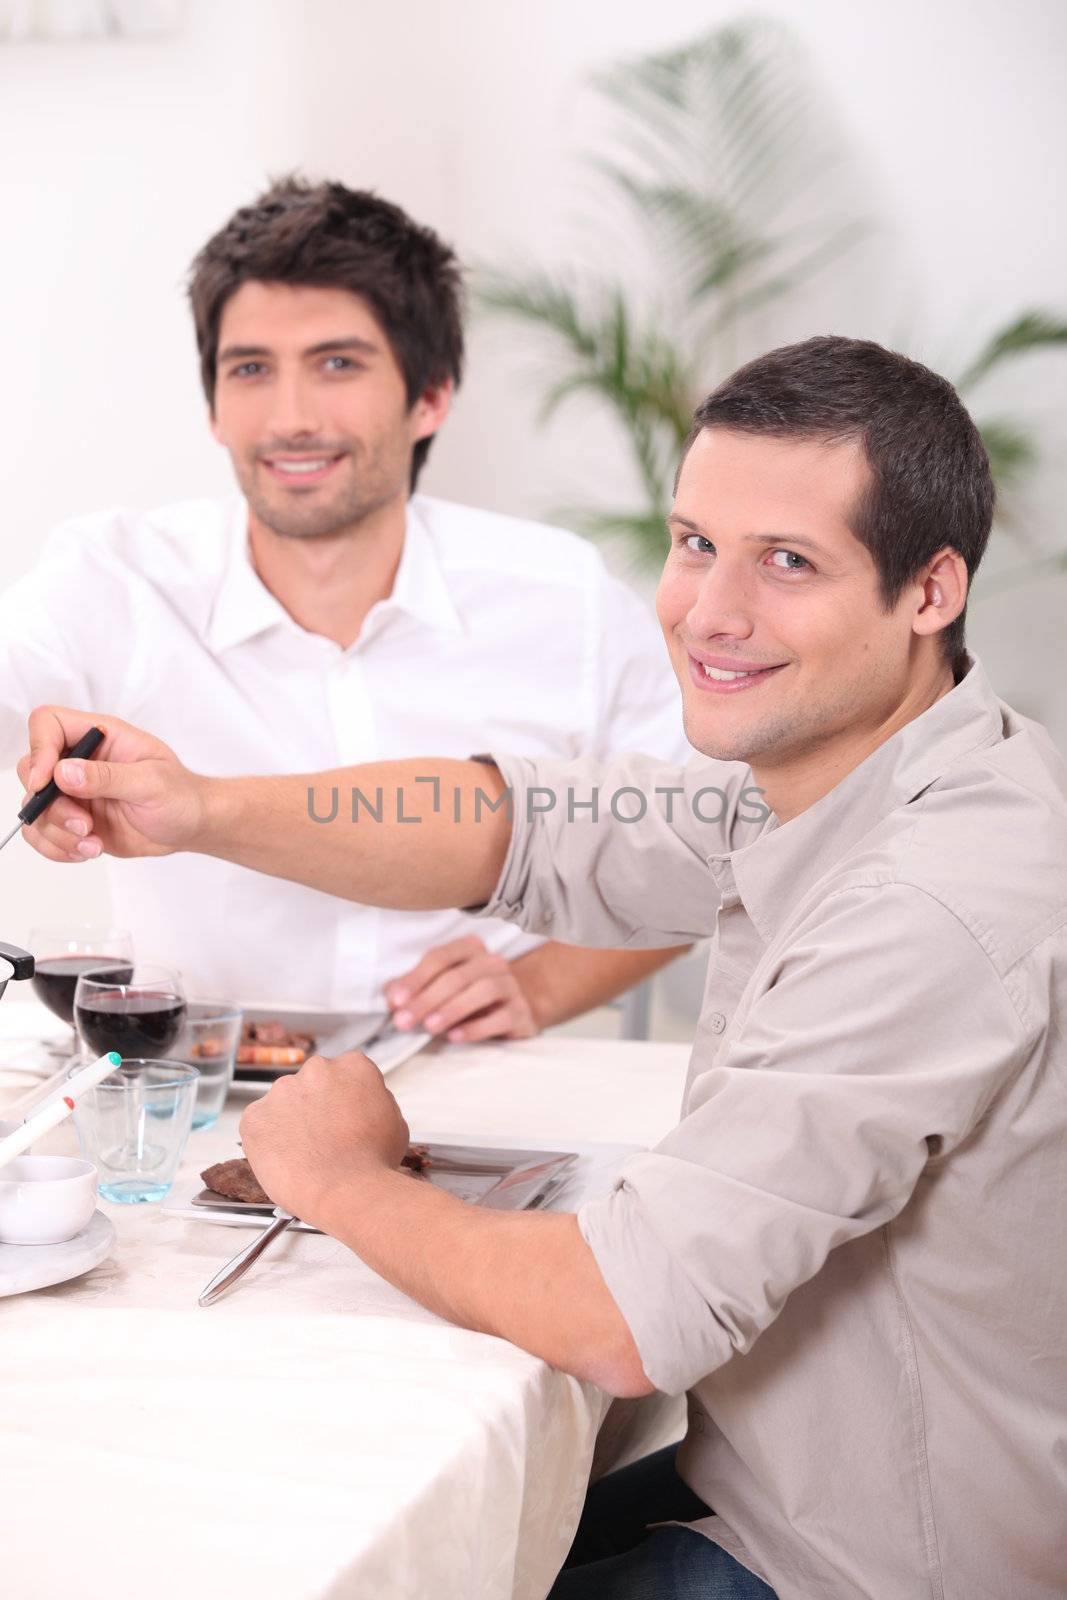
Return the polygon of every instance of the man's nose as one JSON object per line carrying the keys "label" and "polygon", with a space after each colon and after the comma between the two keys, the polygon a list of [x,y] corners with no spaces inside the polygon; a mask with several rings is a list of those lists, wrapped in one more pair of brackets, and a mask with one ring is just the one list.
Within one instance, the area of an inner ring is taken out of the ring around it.
{"label": "man's nose", "polygon": [[283,375],[279,376],[272,388],[271,396],[270,425],[272,434],[279,440],[290,441],[301,437],[314,435],[319,429],[320,419],[313,385],[300,375]]}
{"label": "man's nose", "polygon": [[747,638],[753,631],[754,608],[750,574],[741,563],[732,562],[719,556],[703,575],[686,618],[687,627],[691,637],[708,639],[718,635]]}

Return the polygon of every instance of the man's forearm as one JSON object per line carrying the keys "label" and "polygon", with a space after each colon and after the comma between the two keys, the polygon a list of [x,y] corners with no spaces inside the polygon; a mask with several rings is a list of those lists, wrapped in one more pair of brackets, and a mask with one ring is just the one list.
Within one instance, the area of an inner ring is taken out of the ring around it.
{"label": "man's forearm", "polygon": [[686,951],[690,946],[641,951],[592,949],[549,941],[512,962],[512,969],[526,995],[539,1028],[544,1029],[561,1023],[612,1000]]}
{"label": "man's forearm", "polygon": [[193,849],[266,873],[363,903],[406,910],[478,905],[488,899],[502,871],[511,831],[502,778],[495,766],[479,762],[421,759],[365,765],[318,774],[203,780],[204,821]]}
{"label": "man's forearm", "polygon": [[620,1398],[652,1392],[628,1327],[611,1296],[573,1215],[544,1213],[508,1214],[482,1210],[406,1175],[385,1169],[356,1174],[342,1191],[325,1198],[315,1222],[351,1248],[378,1273],[420,1303],[457,1325],[502,1337],[564,1371],[596,1383]]}

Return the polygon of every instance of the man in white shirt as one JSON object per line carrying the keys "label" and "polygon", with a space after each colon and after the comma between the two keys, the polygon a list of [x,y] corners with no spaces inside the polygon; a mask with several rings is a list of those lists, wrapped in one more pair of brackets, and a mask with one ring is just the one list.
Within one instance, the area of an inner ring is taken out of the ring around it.
{"label": "man in white shirt", "polygon": [[[193,501],[142,514],[114,510],[64,525],[49,541],[40,565],[0,599],[0,762],[20,754],[26,715],[41,700],[101,707],[155,727],[205,769],[228,773],[319,769],[430,752],[460,755],[502,744],[538,756],[606,758],[633,748],[670,760],[690,754],[652,616],[584,541],[557,529],[411,495],[462,372],[460,270],[450,249],[394,206],[370,194],[287,178],[235,215],[195,259],[189,289],[212,431],[229,453],[243,495],[226,502]],[[449,912],[407,912],[360,906],[215,860],[122,862],[110,879],[119,920],[133,930],[139,954],[181,967],[190,991],[371,1012],[391,1004],[397,1024],[464,1039],[527,1035],[623,992],[675,953],[583,950]]]}

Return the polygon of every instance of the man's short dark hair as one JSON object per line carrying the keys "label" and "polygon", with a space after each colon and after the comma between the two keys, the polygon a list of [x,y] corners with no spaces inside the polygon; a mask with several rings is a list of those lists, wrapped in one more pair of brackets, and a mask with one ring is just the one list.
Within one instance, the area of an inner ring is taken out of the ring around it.
{"label": "man's short dark hair", "polygon": [[[751,434],[861,442],[869,470],[869,483],[851,512],[850,529],[869,551],[879,574],[882,602],[890,610],[911,578],[943,547],[951,547],[962,557],[972,580],[990,534],[995,496],[989,462],[980,434],[952,385],[927,367],[872,342],[823,335],[775,350],[741,367],[698,406],[683,455],[704,428],[718,427]],[[957,681],[966,669],[965,610],[942,634],[943,648]]]}
{"label": "man's short dark hair", "polygon": [[[310,183],[295,174],[277,180],[250,205],[239,209],[207,243],[192,263],[188,289],[194,319],[203,387],[210,407],[214,407],[218,337],[222,311],[230,297],[247,281],[343,288],[365,299],[381,326],[402,372],[410,407],[428,387],[450,379],[459,386],[463,365],[462,282],[457,257],[431,229],[416,224],[403,210],[370,192],[352,190],[337,182]],[[414,444],[411,487],[415,484],[432,442],[429,437]]]}

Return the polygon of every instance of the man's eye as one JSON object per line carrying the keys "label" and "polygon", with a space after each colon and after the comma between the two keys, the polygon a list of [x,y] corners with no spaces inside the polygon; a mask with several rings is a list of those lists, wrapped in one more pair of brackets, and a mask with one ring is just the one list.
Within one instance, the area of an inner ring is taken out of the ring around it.
{"label": "man's eye", "polygon": [[697,553],[705,554],[714,553],[714,546],[712,542],[702,535],[692,534],[685,537],[682,542],[685,547]]}
{"label": "man's eye", "polygon": [[355,368],[356,363],[346,356],[338,355],[333,355],[325,358],[324,364],[327,371],[343,371]]}
{"label": "man's eye", "polygon": [[805,558],[790,550],[780,549],[771,552],[770,559],[772,564],[785,571],[800,571],[811,566]]}
{"label": "man's eye", "polygon": [[247,361],[239,364],[231,370],[231,375],[240,378],[254,376],[258,375],[264,368],[263,363],[256,361]]}

